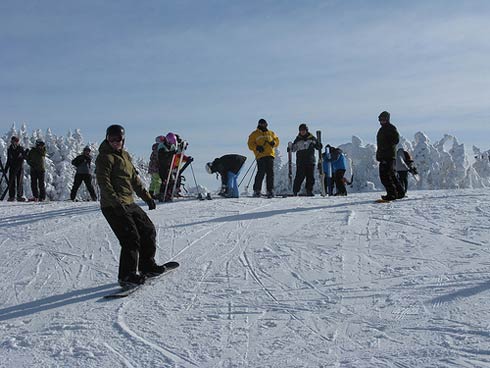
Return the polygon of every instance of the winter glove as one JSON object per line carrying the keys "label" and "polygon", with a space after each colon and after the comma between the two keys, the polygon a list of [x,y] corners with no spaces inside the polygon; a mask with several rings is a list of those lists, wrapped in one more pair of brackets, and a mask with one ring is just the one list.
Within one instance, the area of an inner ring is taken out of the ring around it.
{"label": "winter glove", "polygon": [[410,171],[411,174],[416,175],[418,174],[418,171],[415,167],[411,167],[409,171]]}
{"label": "winter glove", "polygon": [[187,161],[187,162],[192,163],[194,160],[194,158],[190,156],[188,156]]}
{"label": "winter glove", "polygon": [[257,151],[261,153],[264,152],[264,147],[260,145],[257,145],[256,148]]}
{"label": "winter glove", "polygon": [[146,202],[147,206],[148,204],[149,210],[153,210],[156,209],[156,204],[154,200],[154,198],[153,200],[152,198],[147,201]]}
{"label": "winter glove", "polygon": [[267,143],[272,147],[276,146],[275,145],[275,141],[273,140],[268,142]]}

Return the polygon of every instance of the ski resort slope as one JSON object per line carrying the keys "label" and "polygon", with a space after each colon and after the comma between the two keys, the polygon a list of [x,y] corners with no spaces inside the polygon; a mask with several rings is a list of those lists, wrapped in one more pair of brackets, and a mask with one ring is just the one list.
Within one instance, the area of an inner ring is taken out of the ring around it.
{"label": "ski resort slope", "polygon": [[347,197],[304,197],[265,199],[246,198],[206,201],[184,200],[159,206],[148,214],[157,226],[157,262],[178,261],[181,267],[124,299],[108,300],[102,297],[117,289],[116,279],[120,246],[95,203],[47,202],[46,204],[0,202],[0,367],[397,367],[490,367],[490,199],[488,190],[410,192],[408,198],[390,203],[374,204],[380,193],[353,194]]}

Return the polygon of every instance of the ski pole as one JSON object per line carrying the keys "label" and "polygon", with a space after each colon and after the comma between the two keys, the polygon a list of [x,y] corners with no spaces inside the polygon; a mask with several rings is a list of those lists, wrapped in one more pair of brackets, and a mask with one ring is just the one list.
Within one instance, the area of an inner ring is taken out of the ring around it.
{"label": "ski pole", "polygon": [[202,197],[201,196],[200,189],[197,183],[197,182],[193,168],[192,163],[191,161],[190,166],[191,170],[195,184],[197,192],[198,192],[198,198]]}
{"label": "ski pole", "polygon": [[254,174],[257,168],[257,164],[256,164],[253,170],[249,180],[246,187],[245,186],[245,191],[248,192],[248,190],[250,183],[252,180]]}
{"label": "ski pole", "polygon": [[242,179],[238,185],[239,188],[242,183],[244,179],[245,179],[253,165],[256,164],[256,160],[254,160],[247,170]]}

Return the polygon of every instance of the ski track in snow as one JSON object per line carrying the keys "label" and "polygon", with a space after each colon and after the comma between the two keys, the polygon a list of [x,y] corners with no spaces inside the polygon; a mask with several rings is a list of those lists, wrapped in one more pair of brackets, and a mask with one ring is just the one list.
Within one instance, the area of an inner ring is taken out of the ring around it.
{"label": "ski track in snow", "polygon": [[94,203],[55,203],[15,205],[0,203],[0,248],[5,256],[0,261],[3,278],[0,284],[0,367],[257,367],[490,367],[490,343],[488,298],[490,294],[490,236],[489,199],[487,190],[409,192],[409,198],[391,203],[374,204],[379,193],[354,194],[345,198],[299,197],[268,199],[245,198],[209,201],[178,201],[161,205],[149,214],[157,228],[157,262],[176,260],[182,264],[180,268],[143,288],[126,299],[108,301],[101,297],[115,290],[120,245]]}

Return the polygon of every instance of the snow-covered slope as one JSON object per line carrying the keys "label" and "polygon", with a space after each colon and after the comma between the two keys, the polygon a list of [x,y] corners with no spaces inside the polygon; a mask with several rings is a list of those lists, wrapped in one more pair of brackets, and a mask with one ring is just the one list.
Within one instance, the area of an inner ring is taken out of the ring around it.
{"label": "snow-covered slope", "polygon": [[177,260],[182,266],[161,280],[145,287],[126,299],[106,300],[101,297],[117,288],[115,283],[120,246],[94,203],[53,202],[42,204],[0,202],[0,358],[0,367],[435,367],[490,367],[490,307],[490,202],[488,190],[411,192],[409,198],[389,204],[373,204],[379,193],[355,194],[345,198],[228,199],[209,201],[184,201],[162,205],[148,213],[158,228],[158,261]]}

